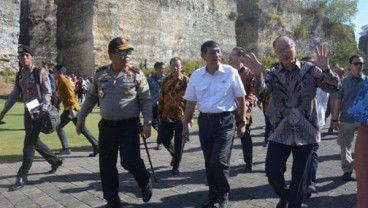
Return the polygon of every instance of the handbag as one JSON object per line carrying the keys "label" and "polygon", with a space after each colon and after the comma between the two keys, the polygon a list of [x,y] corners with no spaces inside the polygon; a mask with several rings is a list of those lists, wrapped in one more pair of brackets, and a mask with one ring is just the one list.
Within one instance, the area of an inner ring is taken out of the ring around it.
{"label": "handbag", "polygon": [[47,110],[41,119],[41,132],[47,134],[49,134],[57,130],[59,127],[61,120],[59,115],[58,114],[58,110],[55,106],[51,105],[50,104]]}
{"label": "handbag", "polygon": [[359,93],[351,107],[349,108],[348,112],[353,118],[359,122],[364,123],[362,124],[368,125],[368,81],[366,81],[365,84]]}

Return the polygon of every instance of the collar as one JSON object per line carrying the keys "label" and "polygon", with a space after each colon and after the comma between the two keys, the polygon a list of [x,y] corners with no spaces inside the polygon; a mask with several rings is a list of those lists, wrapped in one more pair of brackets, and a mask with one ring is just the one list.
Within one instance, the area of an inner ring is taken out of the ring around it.
{"label": "collar", "polygon": [[351,72],[350,72],[348,76],[350,79],[355,79],[362,80],[366,77],[365,76],[363,73],[359,74],[361,75],[357,77],[353,76]]}
{"label": "collar", "polygon": [[[218,72],[225,73],[225,71],[223,67],[223,64],[219,64],[218,70],[214,73],[216,74]],[[200,75],[203,76],[203,75],[207,74],[206,67],[207,69],[207,66],[203,66],[205,67],[202,67],[200,71]]]}
{"label": "collar", "polygon": [[[283,71],[287,70],[286,69],[285,70],[280,62],[275,68],[275,72],[277,73]],[[296,68],[300,70],[301,68],[301,62],[297,59],[296,58],[295,67]]]}

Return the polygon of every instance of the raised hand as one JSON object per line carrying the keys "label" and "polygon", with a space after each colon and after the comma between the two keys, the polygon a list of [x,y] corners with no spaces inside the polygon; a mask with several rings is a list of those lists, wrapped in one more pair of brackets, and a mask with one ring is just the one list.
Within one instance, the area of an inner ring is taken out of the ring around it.
{"label": "raised hand", "polygon": [[252,53],[250,54],[246,54],[244,63],[246,67],[248,67],[256,77],[257,77],[261,76],[265,68],[265,62],[263,63],[260,62],[256,56]]}
{"label": "raised hand", "polygon": [[328,49],[327,44],[322,44],[318,46],[315,51],[316,55],[316,60],[315,62],[316,66],[317,66],[323,70],[327,70],[329,67],[329,56],[331,55],[331,51]]}

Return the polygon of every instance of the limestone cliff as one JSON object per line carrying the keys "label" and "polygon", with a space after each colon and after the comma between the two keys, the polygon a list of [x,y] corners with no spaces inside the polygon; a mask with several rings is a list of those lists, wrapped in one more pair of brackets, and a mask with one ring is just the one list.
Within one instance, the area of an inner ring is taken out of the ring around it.
{"label": "limestone cliff", "polygon": [[134,64],[143,67],[146,61],[148,68],[152,68],[154,62],[161,61],[167,63],[169,59],[175,56],[179,56],[184,59],[200,60],[200,47],[203,42],[211,39],[219,42],[225,55],[236,45],[244,47],[262,57],[273,57],[272,41],[281,34],[286,34],[294,37],[298,46],[298,52],[302,55],[313,55],[313,50],[316,45],[329,40],[329,22],[320,8],[306,8],[300,1],[292,0],[123,0],[53,0],[15,0],[9,1],[1,0],[0,22],[5,26],[1,28],[0,71],[6,66],[17,67],[16,52],[17,42],[29,44],[36,49],[35,61],[38,65],[44,60],[65,65],[72,72],[82,75],[90,75],[94,70],[96,66],[109,63],[107,52],[107,44],[113,37],[122,36],[128,38],[135,47],[133,59]]}
{"label": "limestone cliff", "polygon": [[[20,1],[18,0],[8,1],[10,0],[1,0],[0,13],[0,32],[1,36],[0,41],[0,71],[7,69],[17,69],[18,67],[16,53],[17,55],[17,50],[18,38],[20,31],[19,21],[20,9]],[[0,77],[0,81],[3,79]]]}
{"label": "limestone cliff", "polygon": [[58,10],[58,42],[59,60],[73,70],[78,70],[82,75],[90,74],[94,66],[108,63],[107,47],[109,40],[117,36],[123,36],[129,39],[135,47],[133,63],[142,66],[146,59],[149,67],[153,68],[153,63],[157,61],[163,61],[167,63],[169,59],[175,56],[179,56],[185,59],[200,59],[200,45],[206,40],[214,39],[220,42],[224,49],[228,51],[236,45],[234,19],[236,8],[236,2],[232,0],[148,0],[107,1],[101,0],[92,1],[84,0],[78,2],[57,0]]}

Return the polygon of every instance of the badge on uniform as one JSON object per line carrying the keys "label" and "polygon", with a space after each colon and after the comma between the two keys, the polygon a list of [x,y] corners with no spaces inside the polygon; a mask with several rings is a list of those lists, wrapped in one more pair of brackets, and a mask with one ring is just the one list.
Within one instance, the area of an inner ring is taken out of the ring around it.
{"label": "badge on uniform", "polygon": [[103,98],[105,95],[105,93],[103,89],[99,89],[98,94],[99,98]]}
{"label": "badge on uniform", "polygon": [[143,87],[147,85],[147,80],[144,76],[141,80],[141,86]]}
{"label": "badge on uniform", "polygon": [[42,74],[42,80],[44,81],[48,81],[48,77],[47,74],[43,73],[45,74]]}

